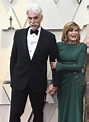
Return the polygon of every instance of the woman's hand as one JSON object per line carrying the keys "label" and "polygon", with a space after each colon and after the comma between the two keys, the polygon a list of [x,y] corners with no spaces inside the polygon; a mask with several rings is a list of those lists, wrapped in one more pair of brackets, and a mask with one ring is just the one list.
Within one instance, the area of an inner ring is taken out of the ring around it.
{"label": "woman's hand", "polygon": [[55,59],[55,62],[51,62],[51,67],[52,69],[56,69],[57,59]]}

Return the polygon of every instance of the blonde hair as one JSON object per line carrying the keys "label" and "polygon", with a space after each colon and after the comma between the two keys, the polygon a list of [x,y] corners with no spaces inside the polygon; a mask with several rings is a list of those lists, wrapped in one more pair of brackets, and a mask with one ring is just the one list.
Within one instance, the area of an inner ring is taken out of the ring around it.
{"label": "blonde hair", "polygon": [[78,30],[78,37],[76,41],[78,43],[80,43],[80,27],[78,26],[79,25],[74,22],[69,22],[63,27],[61,40],[64,42],[68,42],[68,31],[73,30],[75,28],[79,29]]}

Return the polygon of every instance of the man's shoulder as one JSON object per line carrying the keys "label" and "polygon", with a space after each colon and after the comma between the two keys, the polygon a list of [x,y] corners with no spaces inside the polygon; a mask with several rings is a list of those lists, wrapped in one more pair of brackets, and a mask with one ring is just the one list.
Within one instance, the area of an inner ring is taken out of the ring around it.
{"label": "man's shoulder", "polygon": [[56,36],[48,29],[46,29],[42,28],[42,32],[43,30],[46,34]]}
{"label": "man's shoulder", "polygon": [[27,28],[20,28],[22,29],[18,29],[14,32],[18,33],[22,33],[27,31],[29,29]]}
{"label": "man's shoulder", "polygon": [[22,28],[20,29],[15,30],[17,31],[24,31],[28,29],[29,28]]}

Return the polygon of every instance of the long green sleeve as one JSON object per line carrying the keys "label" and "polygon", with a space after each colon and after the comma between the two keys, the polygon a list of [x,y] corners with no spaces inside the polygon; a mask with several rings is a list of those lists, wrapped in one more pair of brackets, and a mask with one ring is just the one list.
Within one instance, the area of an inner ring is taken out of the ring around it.
{"label": "long green sleeve", "polygon": [[78,71],[82,69],[84,65],[86,60],[87,48],[86,44],[82,43],[82,48],[79,56],[78,61],[73,64],[65,64],[58,62],[57,63],[56,67],[56,71],[62,70],[66,70],[70,71],[68,70],[74,71]]}

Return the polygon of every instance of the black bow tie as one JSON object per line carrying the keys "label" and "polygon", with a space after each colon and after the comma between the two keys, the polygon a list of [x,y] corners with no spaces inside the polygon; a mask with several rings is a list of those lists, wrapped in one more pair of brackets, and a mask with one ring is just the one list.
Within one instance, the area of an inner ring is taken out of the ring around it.
{"label": "black bow tie", "polygon": [[38,34],[38,30],[35,30],[35,31],[31,29],[30,32],[30,34],[34,34],[33,33],[37,35]]}

